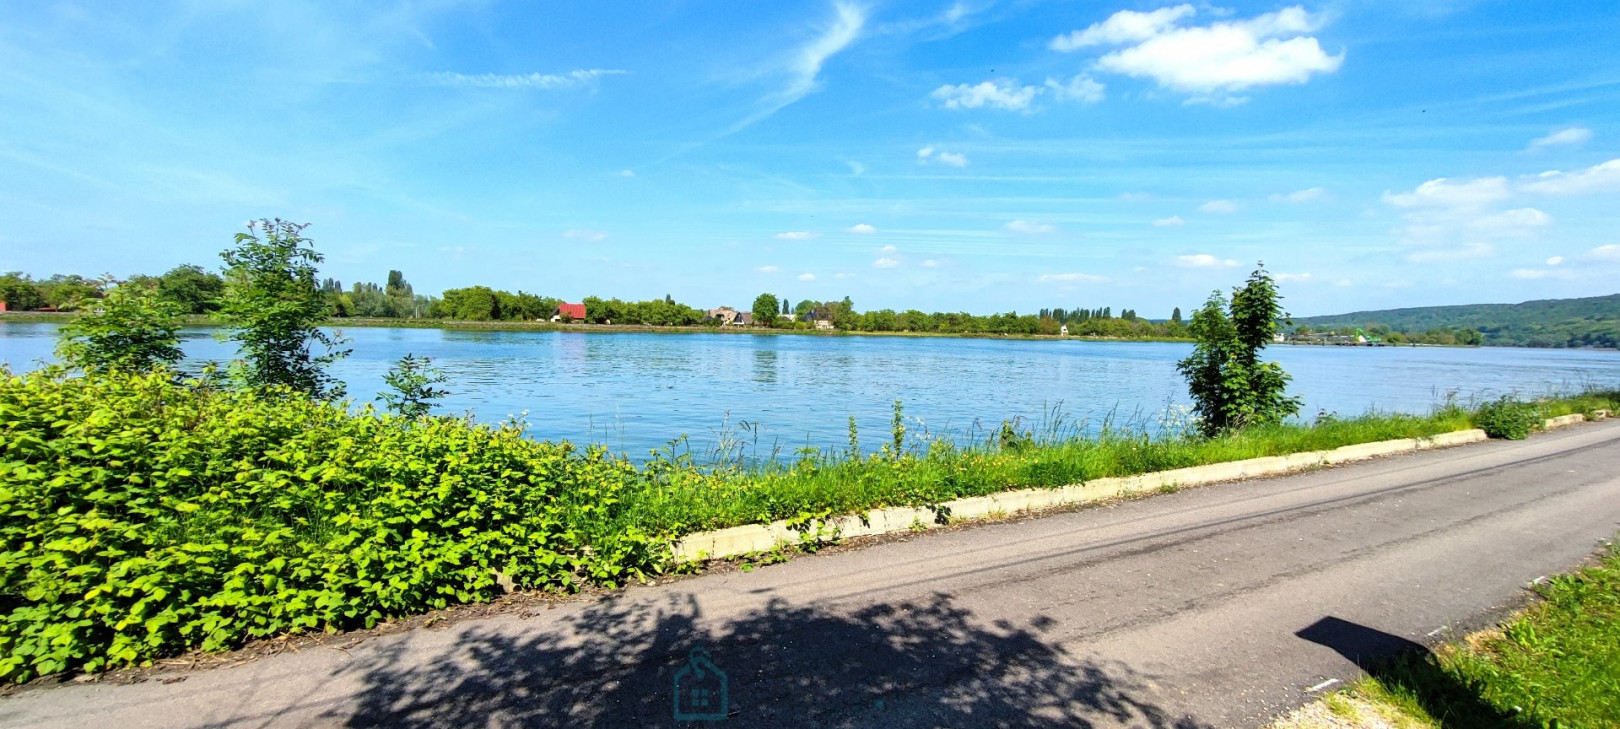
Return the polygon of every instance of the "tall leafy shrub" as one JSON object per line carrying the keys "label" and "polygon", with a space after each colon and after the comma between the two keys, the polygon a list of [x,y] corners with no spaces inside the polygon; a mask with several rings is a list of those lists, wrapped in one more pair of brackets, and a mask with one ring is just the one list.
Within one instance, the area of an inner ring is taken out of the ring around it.
{"label": "tall leafy shrub", "polygon": [[[312,241],[302,236],[304,225],[278,219],[253,221],[248,232],[236,234],[235,247],[223,252],[226,286],[220,314],[229,327],[229,337],[239,343],[244,358],[236,373],[250,388],[279,386],[314,397],[340,397],[342,386],[325,373],[325,366],[349,353],[338,349],[342,341],[318,328],[330,311],[316,280],[316,265],[324,259],[314,250]],[[325,349],[320,355],[313,351],[315,344]]]}
{"label": "tall leafy shrub", "polygon": [[1261,361],[1258,353],[1271,342],[1284,315],[1275,283],[1262,265],[1253,272],[1244,286],[1234,290],[1230,305],[1218,289],[1194,315],[1188,329],[1196,339],[1194,353],[1178,363],[1178,369],[1187,380],[1201,431],[1208,436],[1253,425],[1279,422],[1298,412],[1302,401],[1285,393],[1290,377],[1277,363]]}
{"label": "tall leafy shrub", "polygon": [[97,670],[191,649],[218,649],[288,632],[370,626],[385,619],[497,596],[504,585],[568,590],[587,584],[618,585],[659,567],[667,556],[666,541],[639,530],[626,502],[642,485],[636,467],[601,450],[577,453],[569,445],[528,441],[516,425],[485,427],[454,417],[404,421],[298,396],[282,387],[218,390],[201,381],[177,385],[169,372],[68,377],[59,369],[14,376],[0,368],[0,680],[18,680],[66,670]]}
{"label": "tall leafy shrub", "polygon": [[181,306],[162,299],[150,287],[132,283],[115,284],[109,279],[105,297],[95,301],[90,310],[62,326],[59,332],[61,339],[57,352],[64,363],[91,373],[110,370],[141,372],[178,362],[183,355],[178,345],[178,331],[181,325]]}

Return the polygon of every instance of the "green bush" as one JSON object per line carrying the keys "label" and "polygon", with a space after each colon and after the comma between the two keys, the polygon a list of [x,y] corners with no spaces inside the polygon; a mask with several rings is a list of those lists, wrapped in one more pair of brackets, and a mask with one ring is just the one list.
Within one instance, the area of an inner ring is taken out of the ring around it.
{"label": "green bush", "polygon": [[617,585],[656,569],[667,560],[667,537],[643,533],[629,522],[622,496],[638,487],[642,473],[620,458],[525,439],[518,425],[482,426],[458,418],[403,419],[316,401],[283,390],[225,391],[200,381],[176,386],[169,371],[71,378],[56,370],[14,376],[0,368],[0,676],[13,681],[66,670],[92,671],[194,648],[212,650],[289,632],[371,626],[384,619],[497,596],[505,579],[518,588],[570,589],[586,584]]}
{"label": "green bush", "polygon": [[1475,424],[1490,437],[1512,440],[1521,440],[1527,438],[1540,421],[1538,410],[1533,404],[1521,402],[1510,396],[1504,396],[1480,407],[1475,416]]}

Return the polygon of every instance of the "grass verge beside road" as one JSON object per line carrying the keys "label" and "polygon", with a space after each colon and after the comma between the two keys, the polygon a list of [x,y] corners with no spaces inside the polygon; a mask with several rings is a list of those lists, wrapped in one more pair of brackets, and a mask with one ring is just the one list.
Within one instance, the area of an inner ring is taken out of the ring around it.
{"label": "grass verge beside road", "polygon": [[1599,564],[1537,586],[1538,602],[1494,630],[1478,633],[1429,653],[1407,655],[1370,668],[1368,677],[1276,723],[1273,729],[1326,729],[1330,727],[1421,729],[1461,727],[1480,729],[1526,729],[1534,727],[1620,727],[1620,548],[1611,546]]}

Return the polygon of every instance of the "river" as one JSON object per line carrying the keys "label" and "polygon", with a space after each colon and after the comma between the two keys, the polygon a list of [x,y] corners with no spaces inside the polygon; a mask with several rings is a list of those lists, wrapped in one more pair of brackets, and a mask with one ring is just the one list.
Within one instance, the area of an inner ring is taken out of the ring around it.
{"label": "river", "polygon": [[[893,400],[901,399],[912,436],[976,438],[1014,417],[1036,430],[1059,409],[1064,427],[1096,428],[1107,419],[1154,425],[1170,407],[1189,400],[1174,364],[1191,350],[1189,344],[875,336],[806,336],[445,330],[426,328],[356,328],[343,331],[354,353],[331,368],[356,400],[368,400],[383,387],[382,376],[405,353],[432,357],[450,378],[439,412],[470,412],[483,422],[524,414],[534,437],[600,443],[638,459],[684,433],[700,461],[725,443],[749,456],[790,455],[801,446],[847,447],[847,417],[856,416],[867,451],[888,441]],[[1304,418],[1325,410],[1348,416],[1371,410],[1425,413],[1452,391],[1465,400],[1512,392],[1526,395],[1574,391],[1590,385],[1620,388],[1620,354],[1614,351],[1499,348],[1367,348],[1276,346],[1265,351],[1294,377],[1290,391],[1305,397]],[[57,324],[0,321],[0,358],[20,373],[52,357]],[[215,329],[186,330],[187,366],[231,358],[234,348],[213,338]]]}

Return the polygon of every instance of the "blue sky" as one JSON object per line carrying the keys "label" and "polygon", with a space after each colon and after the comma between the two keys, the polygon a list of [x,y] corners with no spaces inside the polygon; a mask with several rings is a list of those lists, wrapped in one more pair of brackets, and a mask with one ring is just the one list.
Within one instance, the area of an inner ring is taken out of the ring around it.
{"label": "blue sky", "polygon": [[423,293],[476,283],[565,297],[672,295],[695,306],[746,305],[763,290],[796,300],[853,297],[857,306],[990,311],[1106,305],[1160,317],[1238,282],[1260,258],[1279,276],[1293,313],[1609,294],[1620,290],[1620,11],[1611,3],[1336,1],[1302,5],[1035,2],[696,3],[652,2],[180,3],[9,3],[0,8],[0,270],[132,274],[194,261],[211,267],[246,219],[277,216],[304,222],[337,279],[380,281],[396,267]]}

